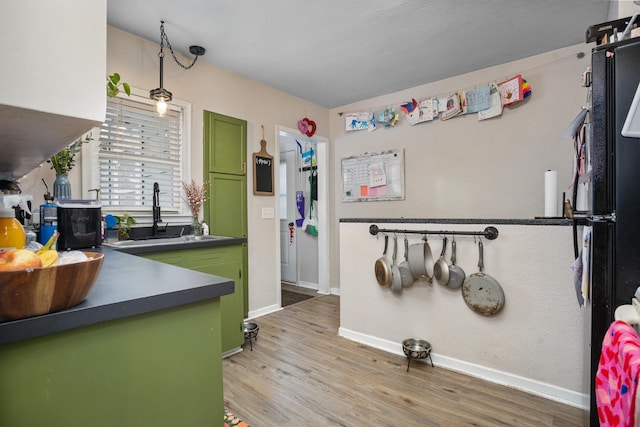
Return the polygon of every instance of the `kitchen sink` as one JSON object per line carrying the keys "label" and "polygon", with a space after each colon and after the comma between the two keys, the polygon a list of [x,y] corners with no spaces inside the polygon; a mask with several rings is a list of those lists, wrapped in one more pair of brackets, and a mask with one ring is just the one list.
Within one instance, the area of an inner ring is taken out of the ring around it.
{"label": "kitchen sink", "polygon": [[153,237],[149,237],[139,240],[127,240],[112,242],[103,244],[106,246],[117,248],[126,248],[141,247],[156,246],[193,243],[200,241],[209,241],[227,239],[232,238],[227,236],[207,235],[198,236],[190,235],[184,235],[186,236],[164,237],[157,238]]}

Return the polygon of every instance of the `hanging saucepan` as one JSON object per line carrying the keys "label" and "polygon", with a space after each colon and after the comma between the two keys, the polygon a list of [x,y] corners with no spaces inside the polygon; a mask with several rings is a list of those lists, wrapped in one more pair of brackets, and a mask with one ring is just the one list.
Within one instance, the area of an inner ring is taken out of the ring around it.
{"label": "hanging saucepan", "polygon": [[461,267],[456,264],[456,244],[455,237],[453,237],[452,242],[451,265],[449,265],[449,280],[447,284],[448,288],[456,289],[463,285],[464,280],[465,282],[466,275],[464,271]]}
{"label": "hanging saucepan", "polygon": [[408,251],[409,249],[408,240],[405,234],[404,241],[404,261],[401,262],[398,267],[402,278],[402,286],[406,288],[411,286],[415,280],[410,269],[408,258]]}
{"label": "hanging saucepan", "polygon": [[408,259],[411,272],[414,278],[417,279],[424,276],[431,282],[433,275],[433,258],[426,234],[424,235],[422,243],[412,244],[409,248],[409,254]]}
{"label": "hanging saucepan", "polygon": [[505,296],[502,288],[498,282],[490,276],[483,272],[483,246],[482,241],[479,241],[479,263],[478,261],[479,272],[467,277],[462,287],[462,293],[464,301],[470,309],[482,315],[488,316],[496,314],[503,308],[505,301]]}
{"label": "hanging saucepan", "polygon": [[386,256],[387,249],[388,243],[388,235],[384,235],[384,250],[382,256],[376,260],[374,268],[375,268],[375,275],[378,282],[382,287],[387,287],[391,284],[392,274],[391,270],[391,266],[389,261]]}
{"label": "hanging saucepan", "polygon": [[397,293],[402,291],[402,277],[398,265],[396,264],[397,250],[397,236],[394,236],[394,247],[391,266],[392,275],[391,286],[391,290]]}
{"label": "hanging saucepan", "polygon": [[434,276],[438,282],[442,285],[447,285],[449,280],[449,267],[447,262],[445,256],[447,245],[448,240],[446,236],[443,239],[443,244],[441,254],[439,258],[434,265]]}

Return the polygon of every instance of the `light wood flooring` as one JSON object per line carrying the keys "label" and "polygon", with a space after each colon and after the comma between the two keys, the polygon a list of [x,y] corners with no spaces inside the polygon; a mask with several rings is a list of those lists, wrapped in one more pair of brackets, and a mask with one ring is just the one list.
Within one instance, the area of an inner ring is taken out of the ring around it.
{"label": "light wood flooring", "polygon": [[223,360],[225,406],[252,427],[295,426],[583,426],[584,411],[517,390],[498,385],[425,363],[412,362],[410,371],[406,373],[406,358],[366,346],[338,336],[339,318],[339,296],[319,296],[290,306],[278,312],[254,319],[261,329],[251,352],[247,341],[243,351]]}

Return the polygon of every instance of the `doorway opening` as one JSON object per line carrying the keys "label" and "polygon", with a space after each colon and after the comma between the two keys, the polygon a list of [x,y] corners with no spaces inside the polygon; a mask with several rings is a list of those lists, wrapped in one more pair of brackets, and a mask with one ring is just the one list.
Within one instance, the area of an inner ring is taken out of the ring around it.
{"label": "doorway opening", "polygon": [[278,217],[280,222],[278,237],[280,252],[280,288],[278,294],[281,298],[282,288],[298,287],[301,292],[314,291],[321,294],[330,294],[328,263],[328,201],[327,194],[328,172],[327,139],[319,137],[310,138],[294,130],[278,126],[278,150],[280,162],[278,172],[278,186],[279,190]]}

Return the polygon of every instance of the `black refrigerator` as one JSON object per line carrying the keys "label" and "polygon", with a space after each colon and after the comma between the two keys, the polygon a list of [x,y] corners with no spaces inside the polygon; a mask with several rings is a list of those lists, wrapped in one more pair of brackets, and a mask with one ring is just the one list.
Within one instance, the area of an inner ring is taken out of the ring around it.
{"label": "black refrigerator", "polygon": [[587,140],[591,169],[588,175],[590,190],[588,210],[575,215],[579,224],[591,227],[590,256],[590,299],[586,305],[585,321],[586,341],[588,347],[585,351],[588,380],[590,384],[590,401],[589,426],[599,426],[595,396],[595,378],[604,334],[613,320],[616,307],[630,303],[640,283],[640,139],[621,136],[621,131],[640,80],[640,38],[595,46],[592,50],[591,114]]}

